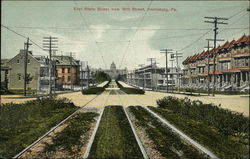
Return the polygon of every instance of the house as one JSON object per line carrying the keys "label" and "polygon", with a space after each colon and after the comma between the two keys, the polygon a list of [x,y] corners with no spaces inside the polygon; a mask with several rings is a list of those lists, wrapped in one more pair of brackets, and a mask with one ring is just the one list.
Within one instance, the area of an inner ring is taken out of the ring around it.
{"label": "house", "polygon": [[63,85],[79,85],[80,77],[80,61],[75,59],[74,58],[70,56],[60,55],[53,55],[52,58],[52,60],[56,62],[56,76],[58,80],[58,82],[62,84]]}
{"label": "house", "polygon": [[[39,91],[43,89],[47,89],[48,88],[49,60],[49,59],[44,56],[34,56],[31,50],[28,52],[27,61],[27,90],[34,90]],[[8,79],[8,89],[11,90],[23,90],[24,88],[24,68],[25,50],[20,50],[20,52],[14,57],[10,59],[7,63],[7,67],[9,68]],[[54,77],[51,78],[54,79]]]}
{"label": "house", "polygon": [[[242,91],[244,92],[249,90],[250,66],[250,54],[249,52],[250,36],[243,35],[242,37],[237,40],[228,41],[222,45],[219,46],[215,49],[209,51],[205,51],[186,58],[183,62],[184,70],[183,68],[184,75],[182,79],[182,87],[185,88],[204,89],[202,90],[212,89],[214,81],[213,74],[215,73],[215,90],[220,91]],[[215,55],[215,71],[214,70],[214,66],[213,55]]]}

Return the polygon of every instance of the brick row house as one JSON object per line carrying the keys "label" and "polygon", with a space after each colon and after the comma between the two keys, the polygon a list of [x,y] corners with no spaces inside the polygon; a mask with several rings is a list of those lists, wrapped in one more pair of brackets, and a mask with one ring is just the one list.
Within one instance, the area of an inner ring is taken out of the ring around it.
{"label": "brick row house", "polygon": [[66,86],[71,85],[71,81],[73,85],[79,85],[80,73],[80,61],[75,59],[74,58],[70,56],[65,56],[59,55],[57,56],[52,56],[52,60],[55,61],[56,61],[56,70],[57,84],[60,85]]}
{"label": "brick row house", "polygon": [[195,55],[187,57],[183,62],[184,70],[183,68],[182,87],[185,88],[190,88],[207,90],[208,86],[211,90],[213,87],[213,73],[214,65],[213,56],[215,53],[215,87],[217,91],[248,91],[249,89],[250,54],[249,50],[250,38],[249,36],[244,35],[237,40],[228,41],[221,45],[216,48],[209,51],[204,51]]}

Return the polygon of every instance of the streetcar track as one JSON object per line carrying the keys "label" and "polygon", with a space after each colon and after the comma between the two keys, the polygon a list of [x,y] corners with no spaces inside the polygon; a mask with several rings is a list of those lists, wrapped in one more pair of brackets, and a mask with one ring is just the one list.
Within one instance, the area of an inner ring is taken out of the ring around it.
{"label": "streetcar track", "polygon": [[[147,153],[142,143],[142,142],[137,134],[132,122],[124,105],[123,104],[123,109],[129,122],[130,126],[135,137],[138,145],[144,158],[144,159],[148,159],[149,158]],[[121,102],[122,103],[123,103],[119,93],[117,94]],[[125,91],[124,94],[126,94]]]}
{"label": "streetcar track", "polygon": [[218,157],[212,152],[202,145],[200,144],[196,141],[187,135],[175,126],[174,125],[169,123],[166,119],[164,119],[157,114],[151,110],[146,106],[142,106],[145,105],[137,99],[133,98],[136,102],[140,103],[141,107],[145,109],[151,114],[155,117],[165,125],[168,127],[181,137],[184,141],[193,146],[200,151],[207,155],[211,158],[214,159],[218,159]]}
{"label": "streetcar track", "polygon": [[20,152],[13,157],[14,158],[18,158],[22,156],[22,155],[28,151],[43,139],[46,137],[56,129],[63,124],[68,120],[79,112],[84,108],[85,108],[85,106],[94,100],[101,95],[96,95],[96,96],[83,105],[82,107],[78,109],[70,115],[55,126],[50,129],[50,130],[40,137],[35,141]]}
{"label": "streetcar track", "polygon": [[95,127],[90,139],[88,142],[87,148],[84,154],[83,159],[84,159],[88,158],[90,151],[96,135],[96,133],[98,129],[103,113],[105,108],[105,106],[110,96],[110,92],[108,92],[108,95],[106,99],[102,109],[101,108],[101,112]]}

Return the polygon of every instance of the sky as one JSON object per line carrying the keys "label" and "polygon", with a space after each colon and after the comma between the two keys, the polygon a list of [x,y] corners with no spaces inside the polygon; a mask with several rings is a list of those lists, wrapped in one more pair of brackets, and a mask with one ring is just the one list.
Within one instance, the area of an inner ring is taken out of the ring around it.
{"label": "sky", "polygon": [[[228,23],[228,25],[218,25],[218,38],[226,41],[239,38],[244,34],[249,35],[249,13],[246,8],[250,5],[248,1],[174,1],[75,1],[2,1],[2,24],[17,33],[29,38],[42,48],[42,39],[47,36],[58,37],[58,48],[57,55],[68,55],[71,51],[75,58],[81,61],[87,61],[92,68],[101,68],[105,69],[109,68],[111,63],[115,62],[117,68],[126,68],[130,69],[138,68],[140,64],[150,65],[146,58],[156,58],[158,64],[157,65],[161,67],[165,66],[165,58],[164,54],[160,53],[160,49],[170,49],[183,53],[178,63],[181,63],[186,57],[203,51],[207,45],[206,39],[211,39],[214,35],[212,23],[205,23],[205,17],[221,17],[230,19],[223,21]],[[24,46],[25,38],[20,36],[1,26],[1,46],[2,58],[13,58]],[[33,44],[29,49],[36,55],[43,55],[48,56],[48,52],[44,51],[40,48]],[[217,42],[217,46],[225,42]]]}

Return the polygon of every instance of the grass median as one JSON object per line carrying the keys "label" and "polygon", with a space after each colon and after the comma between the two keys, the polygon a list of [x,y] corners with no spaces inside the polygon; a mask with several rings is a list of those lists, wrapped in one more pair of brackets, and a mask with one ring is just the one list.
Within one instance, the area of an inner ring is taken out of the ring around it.
{"label": "grass median", "polygon": [[[79,113],[74,117],[64,124],[68,125],[67,126],[66,128],[61,131],[63,132],[61,132],[52,138],[52,144],[47,144],[44,150],[41,154],[38,155],[38,158],[54,158],[63,157],[78,158],[82,157],[83,153],[81,150],[84,144],[86,144],[86,139],[87,133],[90,129],[92,125],[91,124],[95,122],[95,117],[99,116],[98,115],[97,113],[87,112],[85,113]],[[56,156],[59,154],[61,156]]]}
{"label": "grass median", "polygon": [[219,157],[223,159],[248,158],[249,143],[248,140],[248,124],[249,118],[242,115],[242,114],[233,112],[223,109],[211,104],[205,104],[199,101],[191,101],[188,99],[180,99],[173,97],[167,97],[157,101],[159,107],[148,107],[152,110],[157,113],[164,118],[194,139],[203,145],[207,147]]}
{"label": "grass median", "polygon": [[126,93],[127,94],[145,94],[145,91],[141,89],[129,87],[124,87],[117,81],[116,80],[117,85],[120,89],[122,91]]}
{"label": "grass median", "polygon": [[139,106],[130,106],[129,108],[129,112],[132,113],[135,118],[135,122],[136,126],[140,127],[145,130],[150,140],[152,140],[155,146],[154,148],[160,153],[162,157],[172,159],[182,158],[193,159],[200,159],[209,158],[204,154],[203,154],[197,150],[192,146],[188,144],[184,141],[176,134],[172,132],[172,130],[163,124],[156,118],[153,115],[143,108]]}
{"label": "grass median", "polygon": [[105,158],[120,158],[118,159],[136,158],[140,159],[144,157],[143,156],[138,145],[131,128],[129,122],[126,117],[126,115],[122,107],[120,106],[107,106],[109,107],[105,107],[101,121],[98,129],[93,143],[90,151],[89,158],[93,159],[96,158],[100,159]]}
{"label": "grass median", "polygon": [[9,158],[14,156],[33,142],[69,115],[79,108],[75,106],[75,105],[65,98],[59,99],[50,98],[48,99],[40,99],[31,101],[21,104],[16,104],[12,103],[4,104],[0,107],[0,152],[0,158]]}

